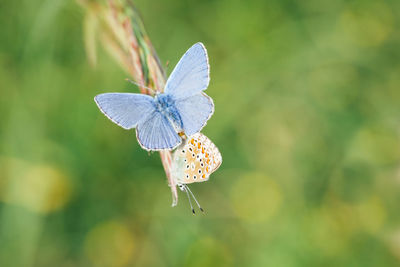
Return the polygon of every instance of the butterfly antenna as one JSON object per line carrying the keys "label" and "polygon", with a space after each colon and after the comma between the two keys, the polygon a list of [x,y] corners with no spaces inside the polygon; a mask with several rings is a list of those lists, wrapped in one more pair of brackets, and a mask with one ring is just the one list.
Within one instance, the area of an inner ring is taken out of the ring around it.
{"label": "butterfly antenna", "polygon": [[195,201],[201,211],[204,213],[204,212],[203,208],[202,208],[192,192],[186,184],[185,186],[186,190],[189,191],[189,192]]}
{"label": "butterfly antenna", "polygon": [[195,213],[195,211],[192,205],[189,193],[187,189],[187,186],[185,189],[186,194],[187,194],[190,206],[193,213],[194,215]]}
{"label": "butterfly antenna", "polygon": [[137,83],[127,78],[125,80],[133,84],[139,86],[137,87],[142,87],[147,89],[149,90],[154,94],[158,93],[155,91],[155,90],[145,86],[142,84]]}

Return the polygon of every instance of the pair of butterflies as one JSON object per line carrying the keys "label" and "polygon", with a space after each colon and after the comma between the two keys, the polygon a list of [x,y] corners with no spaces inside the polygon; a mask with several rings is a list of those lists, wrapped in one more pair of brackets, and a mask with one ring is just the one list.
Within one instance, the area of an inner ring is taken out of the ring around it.
{"label": "pair of butterflies", "polygon": [[[173,154],[173,178],[177,183],[180,189],[188,194],[190,193],[197,202],[187,185],[189,183],[206,181],[210,174],[217,169],[222,162],[222,158],[218,150],[210,140],[200,132],[214,112],[214,104],[211,98],[203,92],[208,86],[210,81],[207,51],[202,43],[196,43],[185,53],[176,66],[168,79],[163,93],[159,93],[152,97],[144,94],[124,93],[110,93],[100,94],[95,97],[95,101],[102,112],[112,121],[127,130],[136,128],[136,135],[141,147],[149,151],[170,150],[179,147]],[[179,133],[183,132],[188,138],[183,139]]]}

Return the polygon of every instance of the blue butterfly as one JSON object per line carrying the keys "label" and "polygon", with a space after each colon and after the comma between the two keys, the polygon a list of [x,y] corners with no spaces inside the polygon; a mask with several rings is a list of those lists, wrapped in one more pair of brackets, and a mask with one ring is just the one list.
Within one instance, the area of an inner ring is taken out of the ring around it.
{"label": "blue butterfly", "polygon": [[136,128],[136,135],[139,142],[142,147],[147,150],[155,150],[172,149],[178,146],[182,141],[178,133],[184,132],[188,137],[200,131],[214,112],[214,105],[212,99],[203,92],[208,86],[210,80],[208,58],[206,49],[202,43],[196,43],[185,53],[176,66],[167,81],[165,88],[164,93],[159,93],[152,97],[144,94],[124,93],[106,93],[95,96],[95,101],[102,112],[112,121],[125,129],[129,129]]}

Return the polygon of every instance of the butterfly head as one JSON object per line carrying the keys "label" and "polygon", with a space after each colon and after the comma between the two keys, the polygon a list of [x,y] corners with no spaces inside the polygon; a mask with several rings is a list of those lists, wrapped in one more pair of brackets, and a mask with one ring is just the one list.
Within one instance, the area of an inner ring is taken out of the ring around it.
{"label": "butterfly head", "polygon": [[183,184],[179,184],[177,185],[178,187],[181,191],[185,191],[185,185]]}

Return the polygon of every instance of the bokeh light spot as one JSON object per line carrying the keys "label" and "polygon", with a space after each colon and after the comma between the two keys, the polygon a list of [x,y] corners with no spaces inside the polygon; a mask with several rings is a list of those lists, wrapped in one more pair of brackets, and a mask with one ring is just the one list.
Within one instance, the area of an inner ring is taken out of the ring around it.
{"label": "bokeh light spot", "polygon": [[400,141],[398,137],[397,129],[377,124],[372,124],[360,129],[353,140],[352,144],[350,146],[348,155],[349,159],[357,159],[364,160],[374,166],[381,166],[398,163],[400,159],[400,149],[393,149],[400,147]]}
{"label": "bokeh light spot", "polygon": [[366,231],[372,234],[378,234],[381,229],[386,219],[386,210],[384,206],[381,198],[375,195],[373,195],[367,200],[355,206],[355,210],[357,213],[359,221],[360,219],[360,224],[364,227],[365,231]]}
{"label": "bokeh light spot", "polygon": [[232,266],[232,256],[228,249],[221,243],[214,239],[210,237],[206,237],[199,240],[190,246],[187,253],[185,266],[195,267],[206,266]]}
{"label": "bokeh light spot", "polygon": [[72,189],[70,181],[66,174],[59,169],[49,165],[32,165],[29,163],[17,160],[13,160],[13,165],[12,169],[19,165],[22,169],[16,172],[12,171],[9,174],[7,191],[5,194],[5,202],[23,206],[32,211],[43,213],[47,213],[62,209],[70,198]]}
{"label": "bokeh light spot", "polygon": [[95,266],[115,267],[126,266],[129,264],[133,257],[135,246],[135,241],[133,235],[126,225],[121,222],[115,221],[107,221],[96,226],[87,234],[85,242],[85,254]]}
{"label": "bokeh light spot", "polygon": [[266,221],[274,215],[278,209],[281,203],[281,191],[278,185],[272,180],[263,174],[259,173],[247,173],[240,177],[236,183],[232,186],[231,195],[232,204],[237,216],[246,221],[251,222],[258,223]]}
{"label": "bokeh light spot", "polygon": [[392,30],[393,20],[393,15],[390,9],[386,5],[381,2],[375,2],[374,4],[370,4],[360,8],[353,8],[344,12],[341,17],[340,21],[341,27],[351,41],[361,46],[374,46],[379,45],[386,40],[389,34]]}

